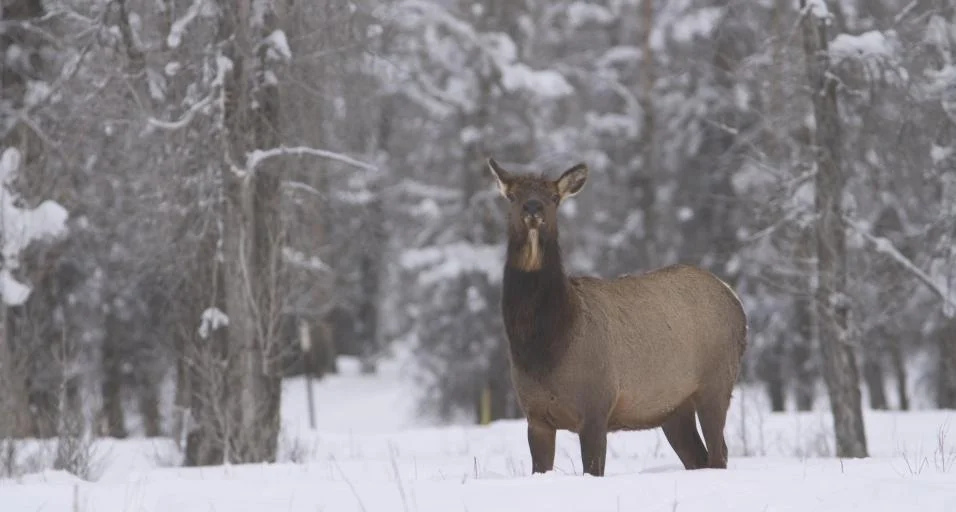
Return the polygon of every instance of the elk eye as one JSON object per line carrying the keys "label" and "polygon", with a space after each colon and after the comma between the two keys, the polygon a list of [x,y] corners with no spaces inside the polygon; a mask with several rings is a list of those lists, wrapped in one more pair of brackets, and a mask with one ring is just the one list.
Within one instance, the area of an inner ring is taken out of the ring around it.
{"label": "elk eye", "polygon": [[514,193],[510,192],[509,191],[506,195],[506,198],[510,201],[515,201],[515,197]]}
{"label": "elk eye", "polygon": [[554,194],[552,197],[553,202],[557,204],[558,203],[560,202],[561,196],[558,194]]}

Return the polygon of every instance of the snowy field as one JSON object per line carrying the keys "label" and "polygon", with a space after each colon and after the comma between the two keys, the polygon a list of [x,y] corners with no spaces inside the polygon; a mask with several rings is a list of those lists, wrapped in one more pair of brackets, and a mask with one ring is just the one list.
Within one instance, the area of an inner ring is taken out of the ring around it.
{"label": "snowy field", "polygon": [[[310,431],[304,405],[305,383],[300,379],[287,380],[283,407],[282,464],[189,469],[174,467],[179,453],[170,441],[104,441],[95,446],[92,482],[61,472],[42,470],[12,480],[0,480],[0,512],[145,512],[488,511],[769,511],[956,511],[956,412],[867,413],[867,432],[872,459],[845,461],[829,457],[829,419],[825,412],[773,415],[758,412],[757,393],[738,391],[727,430],[731,457],[728,470],[684,471],[659,430],[610,435],[606,478],[581,476],[577,437],[559,432],[555,472],[531,476],[523,421],[507,421],[486,427],[464,426],[431,427],[415,411],[413,385],[401,379],[402,369],[393,364],[376,377],[358,376],[350,364],[343,364],[344,373],[315,384],[318,426]],[[26,461],[41,465],[51,447],[34,443],[21,446]]]}

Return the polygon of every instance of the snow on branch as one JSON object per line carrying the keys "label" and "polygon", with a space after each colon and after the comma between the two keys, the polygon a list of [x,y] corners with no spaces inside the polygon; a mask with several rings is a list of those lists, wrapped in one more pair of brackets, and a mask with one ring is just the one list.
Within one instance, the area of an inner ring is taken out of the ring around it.
{"label": "snow on branch", "polygon": [[172,49],[178,48],[182,40],[183,34],[188,26],[199,14],[205,0],[193,0],[193,2],[183,16],[172,23],[167,39],[167,46]]}
{"label": "snow on branch", "polygon": [[820,19],[826,19],[830,16],[828,8],[825,0],[805,0],[804,7],[805,10],[814,16]]}
{"label": "snow on branch", "polygon": [[268,60],[275,60],[285,62],[292,60],[292,54],[287,37],[284,31],[280,30],[276,30],[264,39],[263,43],[267,48],[266,56]]}
{"label": "snow on branch", "polygon": [[406,178],[387,191],[390,193],[401,193],[424,198],[429,198],[437,200],[457,201],[461,199],[461,191],[450,187],[425,183],[411,178]]}
{"label": "snow on branch", "polygon": [[21,208],[19,196],[9,188],[18,173],[22,158],[20,152],[14,148],[8,148],[0,156],[0,237],[2,237],[2,264],[0,264],[0,298],[8,305],[19,305],[28,299],[32,288],[19,282],[13,277],[11,270],[17,268],[19,253],[35,240],[61,237],[67,232],[68,211],[56,201],[46,200],[33,209]]}
{"label": "snow on branch", "polygon": [[201,316],[200,325],[197,332],[202,339],[208,338],[209,334],[217,329],[229,326],[229,317],[222,311],[215,307],[205,309]]}
{"label": "snow on branch", "polygon": [[152,126],[165,130],[172,131],[181,129],[185,127],[194,119],[196,114],[208,105],[212,101],[213,97],[209,96],[190,107],[184,115],[179,119],[175,121],[163,121],[152,117],[148,118],[148,123]]}
{"label": "snow on branch", "polygon": [[331,268],[316,256],[309,256],[302,252],[290,247],[283,247],[282,252],[283,260],[302,269],[318,272],[330,272]]}
{"label": "snow on branch", "polygon": [[406,250],[400,255],[399,263],[406,271],[417,272],[419,283],[423,286],[432,286],[439,282],[455,278],[463,274],[471,272],[478,272],[487,275],[491,282],[500,282],[502,271],[502,267],[500,263],[501,247],[497,245],[475,244],[460,242],[445,245],[411,249]]}
{"label": "snow on branch", "polygon": [[880,31],[875,30],[856,35],[842,33],[838,35],[829,43],[829,50],[832,61],[836,64],[848,59],[868,60],[890,62],[896,60],[898,45],[894,39]]}
{"label": "snow on branch", "polygon": [[931,275],[921,269],[894,246],[892,242],[886,238],[872,235],[866,227],[860,223],[851,219],[844,219],[846,223],[865,239],[871,243],[878,252],[888,256],[904,269],[920,280],[935,294],[944,302],[944,313],[951,318],[956,311],[956,287],[952,287],[942,279],[936,279]]}
{"label": "snow on branch", "polygon": [[256,150],[247,154],[246,169],[249,172],[254,172],[257,167],[264,161],[273,158],[283,156],[296,156],[309,155],[333,160],[357,167],[369,171],[378,171],[377,167],[340,153],[314,148],[303,146],[289,147],[282,146],[266,150]]}
{"label": "snow on branch", "polygon": [[[546,69],[535,69],[520,61],[517,46],[510,36],[502,32],[479,32],[473,26],[457,17],[446,9],[439,7],[434,3],[421,0],[404,0],[396,5],[400,15],[399,22],[412,30],[429,25],[441,28],[460,41],[462,48],[472,47],[480,52],[482,60],[486,59],[494,65],[500,77],[499,85],[508,91],[531,93],[545,99],[552,99],[572,95],[575,89],[560,72]],[[457,98],[452,103],[465,102]],[[448,95],[443,91],[442,96]]]}

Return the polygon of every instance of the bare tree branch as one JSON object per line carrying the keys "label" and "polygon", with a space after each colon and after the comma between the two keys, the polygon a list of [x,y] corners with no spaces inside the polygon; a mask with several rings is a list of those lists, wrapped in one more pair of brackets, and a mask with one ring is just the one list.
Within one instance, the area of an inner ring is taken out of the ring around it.
{"label": "bare tree branch", "polygon": [[294,156],[309,155],[322,158],[326,158],[351,165],[369,171],[378,171],[379,169],[373,165],[358,160],[343,154],[325,150],[302,146],[292,147],[282,146],[266,150],[255,150],[247,154],[246,169],[249,172],[254,172],[257,167],[265,160],[281,156]]}
{"label": "bare tree branch", "polygon": [[197,113],[210,104],[212,100],[212,96],[208,96],[198,102],[188,109],[186,113],[176,121],[167,121],[161,120],[151,117],[148,118],[148,123],[152,126],[165,130],[172,131],[182,129],[189,125]]}
{"label": "bare tree branch", "polygon": [[950,293],[942,287],[927,273],[921,269],[911,260],[899,251],[890,240],[884,237],[876,236],[869,233],[868,229],[860,223],[851,219],[845,218],[844,220],[848,226],[852,227],[856,232],[868,241],[872,243],[877,251],[888,256],[896,262],[902,268],[916,277],[944,302],[953,307],[956,307],[956,294]]}

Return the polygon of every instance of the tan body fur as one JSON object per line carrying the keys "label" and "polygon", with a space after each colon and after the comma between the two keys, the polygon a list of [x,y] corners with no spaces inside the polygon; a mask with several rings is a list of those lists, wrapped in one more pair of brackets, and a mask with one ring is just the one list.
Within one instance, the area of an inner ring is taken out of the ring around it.
{"label": "tan body fur", "polygon": [[555,428],[578,432],[588,408],[608,408],[608,431],[655,428],[687,400],[712,398],[728,400],[737,377],[745,330],[745,316],[737,298],[716,276],[695,267],[676,265],[639,276],[628,276],[610,280],[590,278],[571,278],[572,289],[581,309],[567,354],[547,378],[538,381],[514,367],[512,374],[519,400],[530,420],[551,423]]}
{"label": "tan body fur", "polygon": [[[723,432],[727,411],[746,342],[746,316],[738,297],[723,281],[707,271],[686,265],[675,265],[641,275],[614,278],[568,277],[564,272],[557,240],[556,216],[545,200],[553,197],[553,207],[582,188],[587,169],[582,164],[570,170],[556,182],[510,175],[491,160],[490,165],[513,209],[509,218],[509,249],[505,269],[502,307],[511,355],[512,378],[520,404],[528,420],[528,439],[535,473],[553,468],[555,430],[569,430],[579,435],[585,472],[604,475],[607,432],[661,427],[686,468],[726,468],[727,456]],[[695,414],[699,417],[706,447],[697,432]]]}

